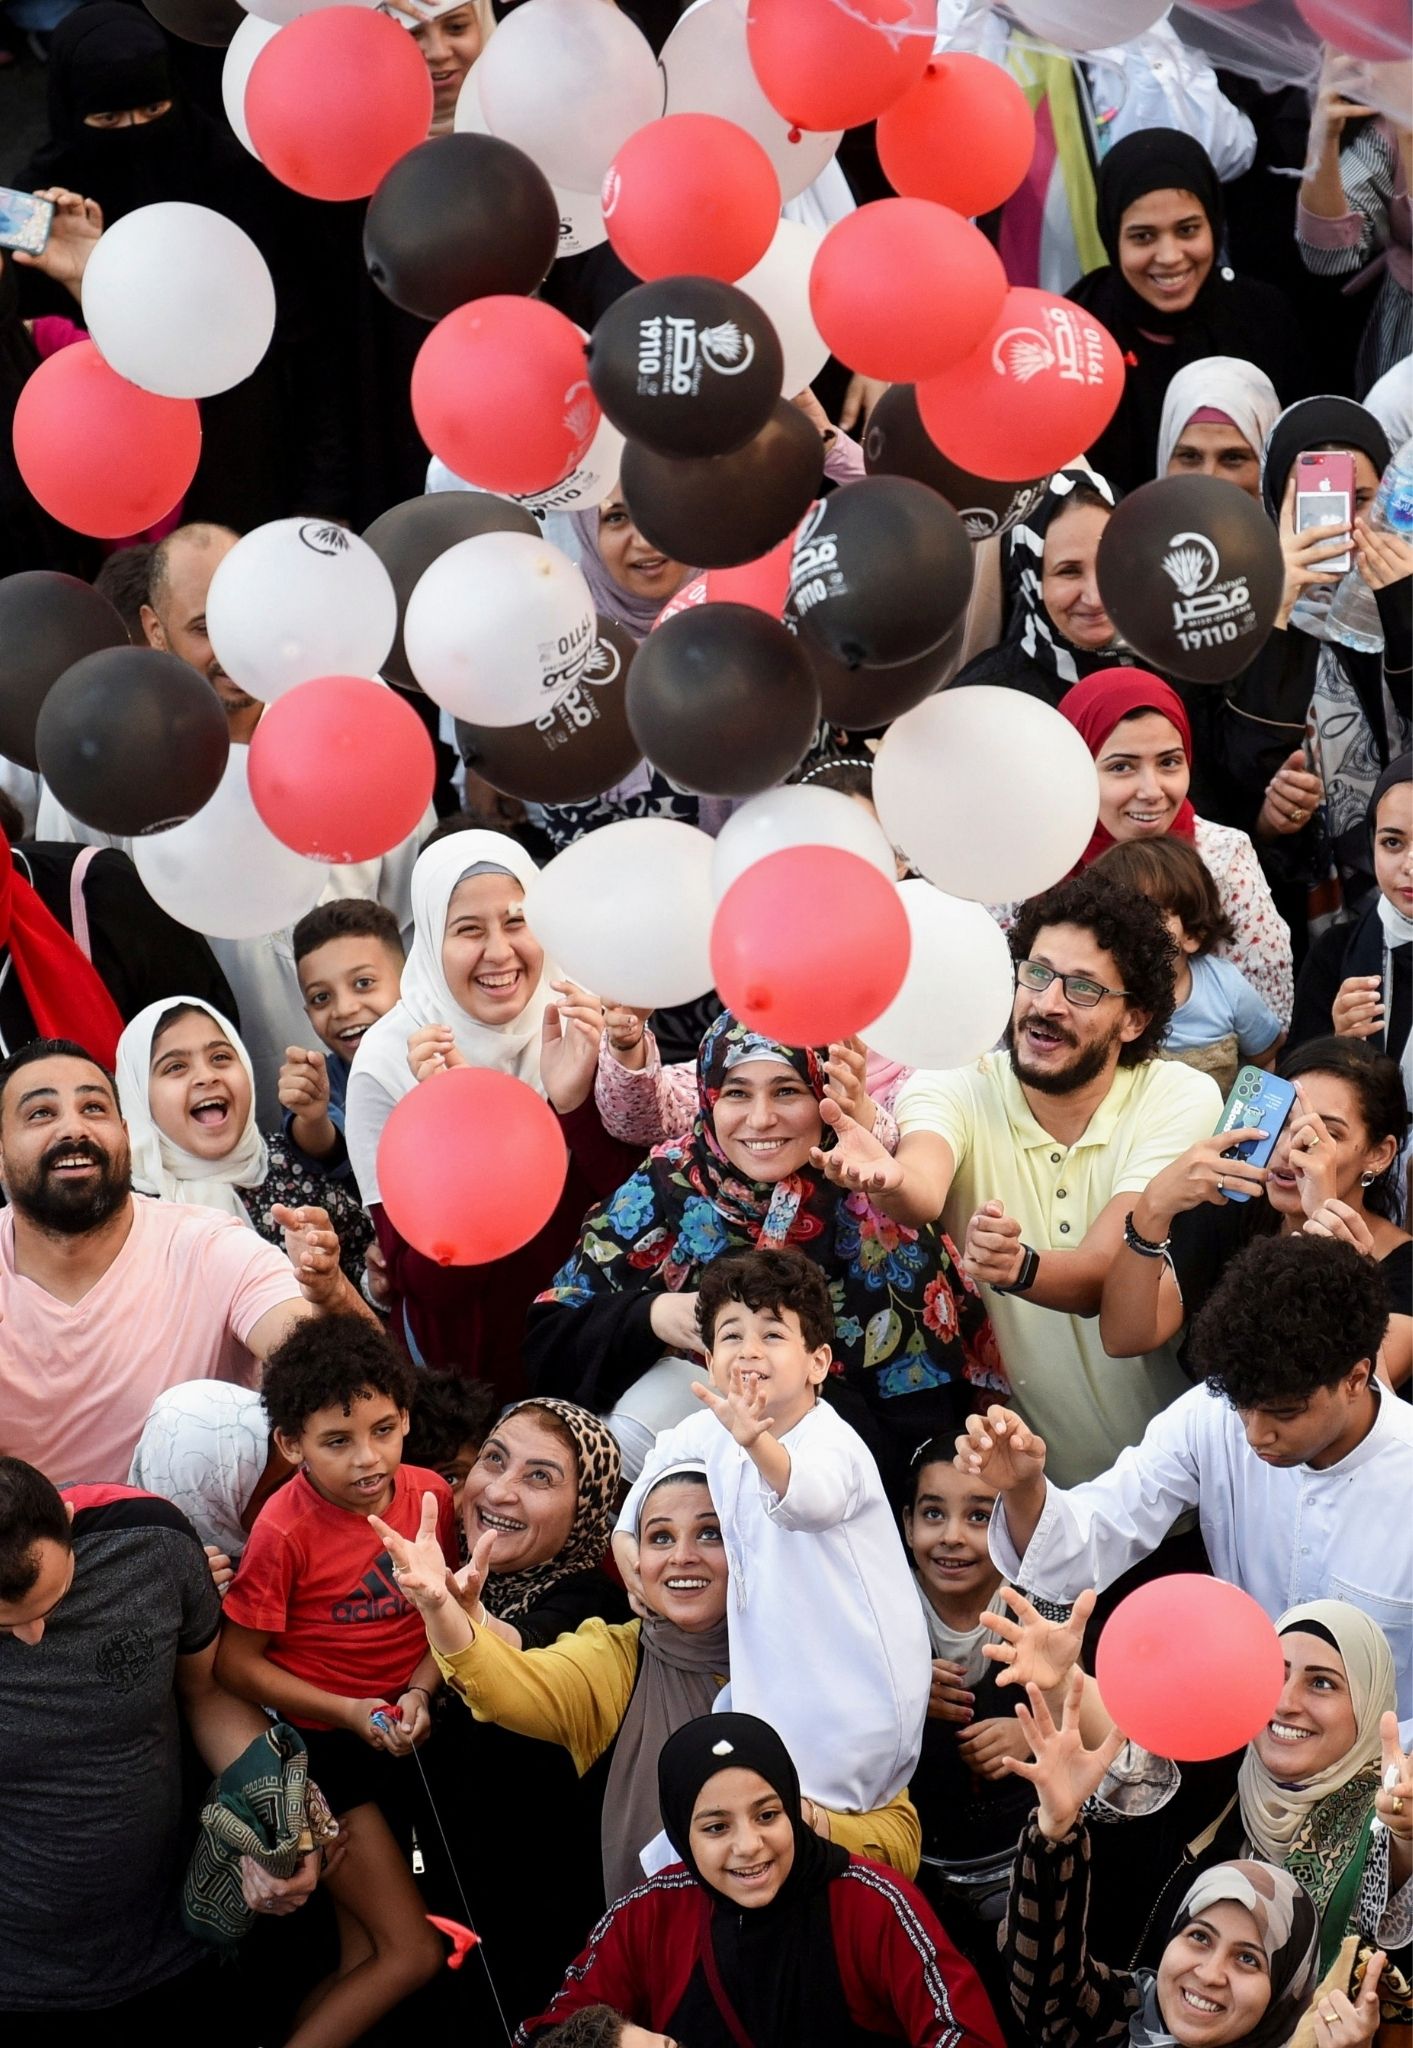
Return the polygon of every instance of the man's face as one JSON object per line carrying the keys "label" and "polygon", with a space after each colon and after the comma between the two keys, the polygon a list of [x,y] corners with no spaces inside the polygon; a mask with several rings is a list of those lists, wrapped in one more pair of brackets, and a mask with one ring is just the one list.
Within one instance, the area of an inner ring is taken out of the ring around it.
{"label": "man's face", "polygon": [[1040,992],[1017,985],[1007,1040],[1013,1067],[1021,1082],[1047,1094],[1064,1095],[1085,1087],[1116,1067],[1122,1046],[1140,1035],[1147,1022],[1145,1013],[1130,1006],[1120,994],[1105,994],[1090,1008],[1071,1003],[1064,993],[1063,977],[1079,977],[1106,990],[1121,990],[1122,982],[1113,956],[1099,946],[1092,933],[1081,926],[1063,924],[1039,929],[1030,945],[1028,958],[1055,970],[1055,978]]}
{"label": "man's face", "polygon": [[72,1584],[75,1562],[72,1548],[47,1537],[37,1541],[31,1554],[38,1567],[38,1576],[31,1590],[16,1602],[0,1602],[0,1638],[13,1637],[33,1648],[42,1640],[47,1621]]}
{"label": "man's face", "polygon": [[1281,1469],[1307,1465],[1320,1469],[1340,1455],[1344,1439],[1350,1429],[1352,1413],[1361,1403],[1368,1381],[1368,1367],[1361,1366],[1347,1379],[1332,1387],[1318,1388],[1305,1399],[1296,1399],[1277,1406],[1238,1409],[1249,1447],[1260,1460]]}
{"label": "man's face", "polygon": [[11,1075],[0,1098],[0,1180],[17,1212],[42,1229],[65,1235],[80,1235],[100,1227],[123,1206],[130,1193],[130,1146],[111,1086],[99,1068],[85,1060],[61,1055],[31,1063]]}
{"label": "man's face", "polygon": [[235,544],[235,536],[217,533],[202,542],[180,541],[170,550],[166,583],[156,607],[144,604],[141,615],[148,642],[156,648],[173,653],[208,679],[228,714],[249,710],[257,702],[226,676],[208,638],[205,612],[207,597],[217,566]]}

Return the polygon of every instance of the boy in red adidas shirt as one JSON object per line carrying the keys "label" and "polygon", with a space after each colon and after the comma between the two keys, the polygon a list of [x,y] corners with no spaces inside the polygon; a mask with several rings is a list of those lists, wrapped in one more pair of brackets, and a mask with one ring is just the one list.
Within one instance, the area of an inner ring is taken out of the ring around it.
{"label": "boy in red adidas shirt", "polygon": [[[349,2044],[437,1970],[442,1948],[423,1917],[423,1903],[381,1808],[404,1806],[406,1758],[430,1731],[430,1698],[439,1678],[419,1616],[397,1587],[390,1558],[367,1518],[374,1513],[402,1534],[416,1536],[424,1491],[438,1499],[438,1535],[445,1557],[457,1556],[451,1491],[438,1474],[400,1463],[415,1379],[412,1367],[381,1331],[359,1316],[335,1316],[301,1323],[267,1360],[261,1395],[279,1448],[301,1471],[262,1508],[225,1601],[216,1671],[231,1692],[277,1711],[304,1733],[311,1772],[347,1831],[349,1849],[326,1881],[339,1906],[343,1944],[339,1970],[303,2014],[287,2048]],[[396,1706],[402,1719],[378,1721]]]}

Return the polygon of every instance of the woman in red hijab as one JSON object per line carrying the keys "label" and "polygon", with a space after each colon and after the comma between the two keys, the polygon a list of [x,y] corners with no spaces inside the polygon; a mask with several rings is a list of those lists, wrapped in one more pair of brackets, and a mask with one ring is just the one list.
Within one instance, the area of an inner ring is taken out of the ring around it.
{"label": "woman in red hijab", "polygon": [[5,1056],[37,1038],[62,1037],[78,1042],[111,1073],[123,1022],[110,993],[87,958],[44,905],[30,883],[15,872],[8,838],[0,831],[0,1054]]}
{"label": "woman in red hijab", "polygon": [[1290,932],[1278,913],[1248,835],[1197,816],[1188,798],[1193,740],[1186,711],[1175,691],[1156,676],[1135,668],[1117,668],[1093,674],[1069,689],[1057,708],[1083,737],[1097,765],[1100,797],[1098,823],[1078,866],[1082,868],[1116,843],[1171,834],[1190,839],[1213,877],[1235,937],[1222,949],[1288,1027],[1293,994]]}

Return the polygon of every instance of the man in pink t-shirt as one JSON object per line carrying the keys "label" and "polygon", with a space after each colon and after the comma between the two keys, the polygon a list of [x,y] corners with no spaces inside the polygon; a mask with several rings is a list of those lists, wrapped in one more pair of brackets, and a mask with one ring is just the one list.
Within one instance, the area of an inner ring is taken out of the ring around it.
{"label": "man in pink t-shirt", "polygon": [[111,1076],[76,1044],[40,1039],[0,1063],[0,1177],[10,1206],[0,1213],[0,1452],[26,1460],[54,1481],[125,1482],[133,1451],[154,1400],[170,1386],[201,1377],[257,1383],[259,1365],[300,1319],[333,1311],[371,1313],[339,1270],[337,1238],[321,1209],[274,1210],[286,1229],[287,1257],[233,1217],[203,1208],[133,1197],[129,1147]]}

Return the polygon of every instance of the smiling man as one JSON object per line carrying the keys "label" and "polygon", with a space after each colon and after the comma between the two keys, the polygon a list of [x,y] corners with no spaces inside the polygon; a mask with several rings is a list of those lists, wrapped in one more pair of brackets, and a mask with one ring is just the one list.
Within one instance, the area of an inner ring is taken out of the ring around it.
{"label": "smiling man", "polygon": [[1104,1274],[1125,1232],[1125,1216],[1146,1178],[1216,1126],[1222,1100],[1211,1078],[1155,1055],[1173,1008],[1175,953],[1159,912],[1146,899],[1090,870],[1024,905],[1010,936],[1017,986],[1005,1049],[952,1073],[915,1073],[894,1105],[902,1140],[894,1157],[828,1101],[821,1112],[839,1131],[839,1145],[818,1160],[832,1180],[870,1193],[880,1205],[909,1225],[937,1218],[964,1247],[967,1270],[983,1284],[1018,1410],[1048,1441],[1052,1468],[1065,1485],[1101,1472],[1187,1384],[1170,1348],[1119,1361],[1105,1355],[1097,1323]]}

